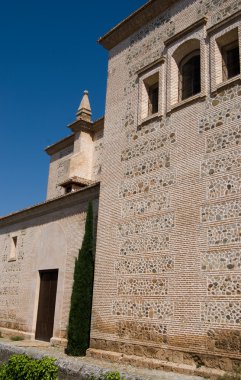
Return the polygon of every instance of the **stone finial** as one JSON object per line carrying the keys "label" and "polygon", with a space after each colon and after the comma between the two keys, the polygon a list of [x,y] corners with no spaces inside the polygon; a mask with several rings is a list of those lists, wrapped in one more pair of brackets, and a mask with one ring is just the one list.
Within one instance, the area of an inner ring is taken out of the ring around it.
{"label": "stone finial", "polygon": [[90,104],[88,95],[88,91],[85,90],[84,93],[82,100],[79,106],[78,110],[76,114],[77,120],[83,120],[91,122],[91,118],[92,114]]}

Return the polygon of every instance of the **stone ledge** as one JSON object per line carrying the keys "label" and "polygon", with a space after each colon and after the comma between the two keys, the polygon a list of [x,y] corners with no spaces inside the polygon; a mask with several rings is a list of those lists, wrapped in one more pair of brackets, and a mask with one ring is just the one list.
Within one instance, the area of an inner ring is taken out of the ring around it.
{"label": "stone ledge", "polygon": [[50,341],[51,346],[63,348],[66,348],[67,346],[67,340],[66,338],[62,338],[52,337]]}
{"label": "stone ledge", "polygon": [[27,354],[37,359],[47,355],[47,356],[56,358],[57,362],[56,363],[59,369],[58,376],[58,380],[84,380],[89,379],[93,376],[97,379],[108,371],[118,371],[127,380],[204,380],[202,377],[196,376],[191,377],[186,375],[178,374],[174,372],[164,372],[160,370],[156,370],[132,366],[134,363],[130,357],[130,365],[126,365],[125,363],[118,363],[118,357],[123,355],[111,352],[110,358],[116,357],[117,361],[111,360],[106,360],[99,357],[100,360],[90,357],[69,357],[64,354],[62,350],[51,347],[43,346],[42,342],[37,343],[40,346],[31,346],[32,342],[25,341],[25,347],[17,347],[11,342],[0,342],[0,364],[7,361],[12,354]]}
{"label": "stone ledge", "polygon": [[[93,376],[98,379],[102,375],[110,370],[110,369],[99,366],[98,363],[89,363],[84,360],[85,358],[61,357],[56,358],[56,364],[58,367],[58,379],[61,380],[75,380],[73,379],[80,380],[89,379]],[[52,355],[47,352],[33,350],[33,348],[27,346],[25,347],[18,347],[14,346],[10,343],[0,343],[0,363],[7,362],[11,355],[27,354],[37,359],[47,355],[47,356],[54,357],[54,355]],[[146,380],[139,377],[132,376],[127,378],[130,380]]]}
{"label": "stone ledge", "polygon": [[217,379],[217,377],[224,374],[225,372],[221,370],[211,369],[203,366],[199,368],[198,367],[185,364],[179,364],[171,362],[154,359],[145,358],[132,355],[128,355],[120,353],[89,348],[87,351],[87,357],[91,357],[97,359],[101,359],[121,364],[132,365],[138,368],[147,368],[153,370],[159,370],[194,376],[198,376],[210,379]]}
{"label": "stone ledge", "polygon": [[9,338],[13,337],[14,336],[19,336],[24,339],[27,340],[34,340],[34,333],[22,331],[22,330],[13,329],[9,328],[1,327],[0,330],[1,333],[4,337]]}

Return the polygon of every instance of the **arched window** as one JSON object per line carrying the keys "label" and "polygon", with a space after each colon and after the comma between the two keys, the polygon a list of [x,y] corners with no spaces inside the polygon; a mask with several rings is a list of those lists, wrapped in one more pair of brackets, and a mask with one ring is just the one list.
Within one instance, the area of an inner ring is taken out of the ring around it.
{"label": "arched window", "polygon": [[188,98],[196,94],[200,93],[201,89],[201,85],[200,62],[200,51],[199,49],[192,52],[182,59],[179,65],[179,100],[183,100]]}
{"label": "arched window", "polygon": [[172,55],[169,66],[171,70],[170,75],[171,79],[170,88],[170,95],[169,102],[170,100],[170,105],[174,105],[181,101],[189,98],[203,91],[202,84],[201,69],[201,65],[203,58],[204,51],[200,49],[200,40],[196,38],[192,38],[187,40],[181,44],[177,46]]}

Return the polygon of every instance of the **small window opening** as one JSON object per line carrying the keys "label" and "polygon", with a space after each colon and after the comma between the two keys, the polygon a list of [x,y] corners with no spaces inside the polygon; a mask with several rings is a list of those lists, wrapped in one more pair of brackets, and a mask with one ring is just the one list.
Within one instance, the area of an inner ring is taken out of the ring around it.
{"label": "small window opening", "polygon": [[142,97],[141,112],[142,118],[146,118],[147,117],[155,114],[158,113],[159,109],[159,73],[155,73],[155,74],[143,80],[142,89]]}
{"label": "small window opening", "polygon": [[186,99],[196,94],[200,93],[201,89],[201,85],[200,62],[200,52],[199,50],[190,54],[189,56],[184,58],[180,64],[179,69],[179,96],[180,100]]}
{"label": "small window opening", "polygon": [[216,53],[216,68],[215,66],[216,74],[216,83],[218,84],[230,79],[240,74],[240,56],[239,41],[239,37],[238,28],[235,28],[223,34],[216,39],[217,48]]}
{"label": "small window opening", "polygon": [[154,114],[158,112],[158,101],[159,95],[158,97],[159,92],[159,88],[158,83],[155,83],[155,84],[149,87],[149,98],[148,111],[148,115],[150,115]]}
{"label": "small window opening", "polygon": [[15,237],[12,237],[11,242],[11,247],[9,259],[10,261],[15,260],[16,260],[17,256],[17,236],[13,236]]}
{"label": "small window opening", "polygon": [[65,189],[65,194],[71,193],[72,191],[72,186],[67,186]]}
{"label": "small window opening", "polygon": [[238,41],[233,42],[233,43],[223,47],[222,50],[222,55],[223,61],[222,59],[223,75],[223,80],[227,80],[236,76],[240,74],[240,63],[239,48]]}

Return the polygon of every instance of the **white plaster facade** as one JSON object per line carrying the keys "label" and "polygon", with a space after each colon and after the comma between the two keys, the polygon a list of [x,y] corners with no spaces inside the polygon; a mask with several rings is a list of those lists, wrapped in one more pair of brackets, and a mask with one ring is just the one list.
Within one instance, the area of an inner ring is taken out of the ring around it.
{"label": "white plaster facade", "polygon": [[[86,93],[77,113],[77,120],[68,127],[75,127],[71,135],[46,149],[50,157],[50,164],[47,197],[46,202],[7,216],[0,219],[0,330],[3,336],[20,335],[26,338],[35,339],[37,317],[39,302],[41,271],[58,270],[57,290],[54,317],[53,335],[51,339],[52,344],[65,344],[73,279],[74,264],[82,243],[85,227],[86,212],[89,201],[92,201],[94,214],[95,234],[98,211],[99,183],[101,168],[101,160],[103,132],[103,118],[92,124],[89,101],[86,108]],[[68,186],[70,193],[65,192]]]}

